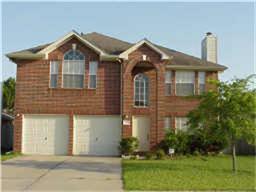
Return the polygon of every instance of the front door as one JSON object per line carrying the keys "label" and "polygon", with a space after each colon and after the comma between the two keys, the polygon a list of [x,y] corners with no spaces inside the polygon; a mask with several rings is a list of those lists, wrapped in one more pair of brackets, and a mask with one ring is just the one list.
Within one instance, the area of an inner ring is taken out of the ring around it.
{"label": "front door", "polygon": [[149,151],[149,140],[150,122],[150,118],[146,116],[133,116],[132,121],[132,133],[133,137],[134,137],[138,138],[139,142],[139,151]]}

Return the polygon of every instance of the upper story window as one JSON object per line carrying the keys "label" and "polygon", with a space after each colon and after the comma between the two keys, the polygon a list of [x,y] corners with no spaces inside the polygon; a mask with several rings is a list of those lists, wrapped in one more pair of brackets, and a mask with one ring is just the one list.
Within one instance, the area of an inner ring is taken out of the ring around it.
{"label": "upper story window", "polygon": [[202,94],[205,90],[205,72],[199,72],[198,75],[198,83],[199,87],[198,85],[199,90],[199,94]]}
{"label": "upper story window", "polygon": [[97,76],[98,62],[96,61],[91,61],[89,64],[89,78],[88,87],[92,89],[95,89],[97,85]]}
{"label": "upper story window", "polygon": [[176,95],[179,96],[183,96],[194,95],[194,86],[195,76],[195,72],[191,71],[176,71]]}
{"label": "upper story window", "polygon": [[83,88],[84,86],[84,78],[85,62],[85,58],[83,54],[80,51],[72,49],[72,50],[67,51],[64,55],[63,68],[63,87],[66,88]]}
{"label": "upper story window", "polygon": [[55,88],[57,87],[58,77],[59,61],[50,61],[50,88]]}
{"label": "upper story window", "polygon": [[186,131],[188,127],[188,118],[186,117],[175,117],[175,126],[176,130]]}
{"label": "upper story window", "polygon": [[139,74],[137,74],[134,78],[134,105],[139,107],[143,107],[148,106],[149,102],[149,80],[147,76],[141,73]]}
{"label": "upper story window", "polygon": [[171,88],[172,90],[172,71],[166,71],[165,76],[165,94],[166,96],[170,96],[172,92]]}

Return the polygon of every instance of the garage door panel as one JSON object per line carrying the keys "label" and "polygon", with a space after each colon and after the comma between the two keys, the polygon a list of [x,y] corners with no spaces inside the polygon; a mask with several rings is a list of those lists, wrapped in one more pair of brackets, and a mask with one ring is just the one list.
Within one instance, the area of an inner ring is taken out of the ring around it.
{"label": "garage door panel", "polygon": [[47,154],[52,155],[54,154],[58,155],[67,154],[68,142],[68,131],[69,121],[68,116],[60,115],[24,115],[23,123],[22,144],[22,152],[26,154]]}
{"label": "garage door panel", "polygon": [[112,155],[119,155],[118,146],[121,135],[121,123],[120,116],[75,116],[74,123],[74,154],[81,155],[81,154],[88,155],[101,155],[105,156]]}

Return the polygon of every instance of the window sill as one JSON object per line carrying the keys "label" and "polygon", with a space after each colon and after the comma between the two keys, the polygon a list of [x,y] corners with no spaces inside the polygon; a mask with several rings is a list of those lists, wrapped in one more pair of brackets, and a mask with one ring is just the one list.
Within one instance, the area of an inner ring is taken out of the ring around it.
{"label": "window sill", "polygon": [[150,107],[148,106],[133,106],[133,108],[140,108],[145,109]]}
{"label": "window sill", "polygon": [[47,89],[52,90],[67,90],[78,91],[87,90],[84,88],[58,88],[60,87],[56,88],[52,88],[50,87]]}

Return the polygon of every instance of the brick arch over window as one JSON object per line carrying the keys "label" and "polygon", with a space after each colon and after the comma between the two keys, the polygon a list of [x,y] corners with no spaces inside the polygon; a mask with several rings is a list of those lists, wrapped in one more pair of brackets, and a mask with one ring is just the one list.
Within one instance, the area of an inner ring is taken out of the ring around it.
{"label": "brick arch over window", "polygon": [[148,63],[146,64],[151,65],[158,71],[162,70],[162,67],[161,66],[156,64],[149,61],[147,61],[139,60],[139,61],[135,59],[134,60],[130,60],[126,65],[124,69],[124,74],[130,74],[135,66],[140,63]]}

